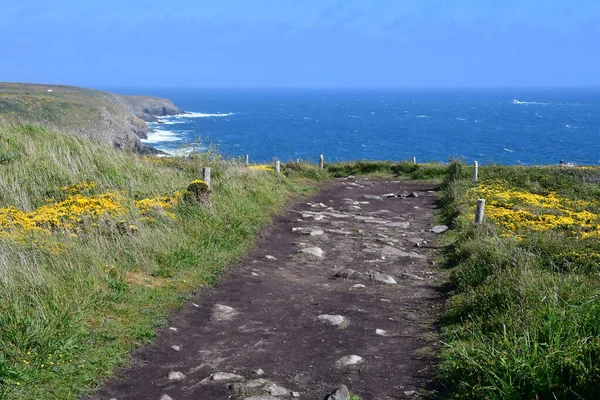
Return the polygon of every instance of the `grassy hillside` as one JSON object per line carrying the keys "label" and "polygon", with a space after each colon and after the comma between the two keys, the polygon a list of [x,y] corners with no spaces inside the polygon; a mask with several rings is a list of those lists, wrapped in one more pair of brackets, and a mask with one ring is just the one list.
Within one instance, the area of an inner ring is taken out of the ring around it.
{"label": "grassy hillside", "polygon": [[[0,126],[0,346],[0,399],[73,399],[93,388],[117,366],[125,362],[131,349],[151,339],[155,328],[164,324],[168,315],[199,287],[209,285],[224,266],[234,261],[252,242],[256,234],[292,196],[310,191],[312,181],[303,177],[321,178],[324,174],[315,168],[304,167],[277,178],[272,170],[250,169],[210,154],[190,160],[148,158],[115,150],[110,146],[29,125],[4,125]],[[185,188],[200,177],[203,166],[213,167],[213,193],[210,205],[190,201]]]}
{"label": "grassy hillside", "polygon": [[100,140],[122,148],[142,151],[144,147],[139,140],[149,131],[145,120],[151,120],[152,116],[146,112],[160,115],[180,112],[169,100],[148,97],[132,96],[121,96],[105,92],[68,86],[7,83],[0,83],[0,119],[41,124],[52,127],[58,128],[62,131]]}
{"label": "grassy hillside", "polygon": [[[481,182],[474,184],[471,180],[472,169],[456,162],[449,169],[443,197],[445,215],[455,223],[455,229],[448,255],[452,273],[453,295],[450,300],[447,318],[446,349],[441,356],[440,376],[452,399],[600,399],[600,168],[518,167],[489,166],[480,169]],[[475,227],[473,223],[475,203],[478,198],[486,199],[486,220],[483,226]]]}

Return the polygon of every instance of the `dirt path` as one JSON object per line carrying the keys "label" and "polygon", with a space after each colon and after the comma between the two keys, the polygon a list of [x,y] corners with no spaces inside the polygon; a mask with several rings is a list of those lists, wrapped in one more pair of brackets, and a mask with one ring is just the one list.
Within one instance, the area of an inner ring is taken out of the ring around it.
{"label": "dirt path", "polygon": [[[154,344],[143,351],[121,379],[109,382],[93,399],[158,400],[281,399],[285,398],[320,399],[341,383],[365,400],[418,398],[433,373],[432,355],[435,351],[435,331],[433,323],[439,314],[442,278],[435,262],[437,251],[431,244],[436,234],[431,232],[435,203],[434,185],[403,181],[351,178],[337,181],[308,202],[297,204],[265,231],[257,247],[248,254],[239,266],[230,269],[212,291],[201,295],[173,318],[168,329],[162,332]],[[399,197],[385,197],[390,192]]]}

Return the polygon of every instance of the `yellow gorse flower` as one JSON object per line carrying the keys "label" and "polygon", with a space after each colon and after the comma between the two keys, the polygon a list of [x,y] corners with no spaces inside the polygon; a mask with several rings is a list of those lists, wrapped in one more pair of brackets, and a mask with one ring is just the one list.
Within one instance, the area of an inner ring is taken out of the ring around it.
{"label": "yellow gorse flower", "polygon": [[[0,209],[0,238],[11,238],[22,244],[33,235],[49,235],[56,231],[66,231],[72,239],[78,237],[77,232],[85,222],[91,222],[91,227],[98,227],[97,222],[109,218],[120,218],[122,223],[126,222],[123,217],[135,211],[132,215],[136,217],[143,216],[138,220],[153,221],[145,215],[152,210],[164,211],[167,216],[175,219],[174,208],[181,200],[184,195],[184,191],[177,191],[170,195],[163,195],[133,202],[135,207],[131,207],[122,193],[114,192],[99,194],[90,194],[97,185],[89,182],[82,182],[77,184],[57,188],[68,196],[63,200],[47,199],[47,203],[32,211],[23,211],[13,206]],[[61,252],[66,248],[62,243],[48,241],[44,243],[37,239],[28,241],[36,247],[45,248],[56,254]],[[132,231],[138,230],[137,224],[127,223]]]}
{"label": "yellow gorse flower", "polygon": [[269,165],[251,165],[247,167],[247,168],[251,170],[266,171],[274,171],[274,167],[273,167]]}
{"label": "yellow gorse flower", "polygon": [[486,216],[505,231],[503,236],[513,235],[519,238],[525,230],[536,231],[558,230],[572,236],[582,238],[595,238],[600,239],[600,215],[589,210],[597,210],[599,205],[597,201],[572,200],[561,196],[554,192],[543,195],[507,188],[501,181],[493,181],[468,190],[467,197],[472,205],[478,197],[486,199]]}

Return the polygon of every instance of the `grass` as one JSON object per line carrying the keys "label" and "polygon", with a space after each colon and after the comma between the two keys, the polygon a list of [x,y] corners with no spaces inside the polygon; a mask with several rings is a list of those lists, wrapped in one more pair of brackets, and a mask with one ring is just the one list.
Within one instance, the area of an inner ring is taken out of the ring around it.
{"label": "grass", "polygon": [[[252,243],[258,232],[270,221],[272,216],[294,197],[312,193],[318,179],[327,178],[327,173],[307,165],[286,169],[281,177],[270,171],[254,171],[214,154],[200,156],[193,159],[144,157],[115,150],[110,146],[30,125],[2,124],[0,130],[0,313],[0,399],[75,399],[92,390],[118,366],[126,364],[131,350],[151,340],[157,327],[164,326],[169,315],[198,290],[211,284],[225,266],[235,261]],[[201,167],[212,166],[212,198],[209,204],[187,200],[186,188],[201,176]]]}
{"label": "grass", "polygon": [[[492,166],[480,168],[480,183],[471,183],[472,169],[456,162],[449,166],[441,200],[444,217],[452,222],[455,229],[448,237],[448,261],[453,289],[446,316],[445,349],[440,356],[439,377],[448,392],[448,398],[472,399],[600,399],[600,217],[599,213],[600,185],[600,168],[518,167]],[[482,227],[473,226],[475,202],[478,197],[486,198],[486,221]]]}
{"label": "grass", "polygon": [[362,161],[345,162],[325,165],[327,170],[333,177],[343,177],[351,175],[391,176],[400,177],[404,177],[417,180],[441,180],[446,174],[446,166],[438,163],[418,164],[407,161],[396,162],[390,161],[374,161],[360,160]]}
{"label": "grass", "polygon": [[[455,228],[445,236],[453,292],[445,316],[444,347],[437,372],[449,399],[600,399],[600,168],[576,168],[481,166],[479,184],[471,182],[472,169],[457,161],[448,165],[361,161],[327,165],[325,171],[305,163],[286,163],[278,177],[269,165],[246,168],[238,161],[228,161],[211,152],[190,159],[146,157],[114,150],[111,146],[30,125],[4,123],[0,125],[0,386],[0,399],[75,399],[93,390],[119,366],[125,365],[133,349],[152,340],[158,327],[164,326],[171,312],[180,308],[185,300],[214,281],[223,268],[235,261],[253,242],[258,232],[294,197],[312,193],[320,180],[353,174],[431,179],[441,182],[441,217]],[[191,195],[187,187],[202,189],[201,168],[212,167],[212,200]],[[487,217],[483,227],[472,224],[475,200],[485,196]]]}

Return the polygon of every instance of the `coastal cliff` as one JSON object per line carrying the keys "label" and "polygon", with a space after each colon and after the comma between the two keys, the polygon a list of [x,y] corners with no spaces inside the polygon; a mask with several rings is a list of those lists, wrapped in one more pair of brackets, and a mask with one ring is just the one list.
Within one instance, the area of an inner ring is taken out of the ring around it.
{"label": "coastal cliff", "polygon": [[100,91],[69,86],[36,84],[0,83],[0,118],[8,121],[29,122],[56,128],[69,133],[110,143],[118,148],[143,153],[149,153],[157,151],[145,145],[139,140],[147,137],[149,130],[147,122],[156,121],[158,117],[183,113],[170,100],[146,96],[126,96]]}

